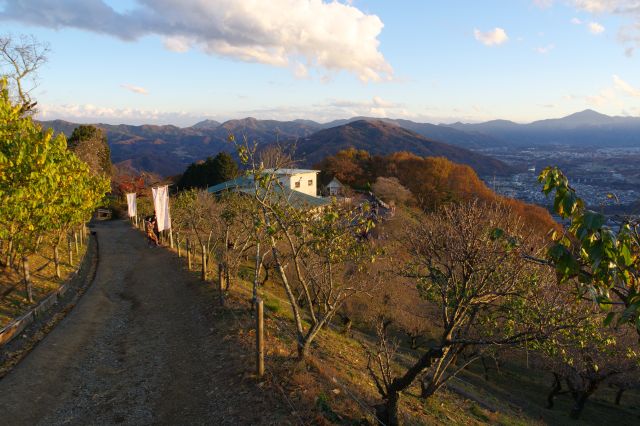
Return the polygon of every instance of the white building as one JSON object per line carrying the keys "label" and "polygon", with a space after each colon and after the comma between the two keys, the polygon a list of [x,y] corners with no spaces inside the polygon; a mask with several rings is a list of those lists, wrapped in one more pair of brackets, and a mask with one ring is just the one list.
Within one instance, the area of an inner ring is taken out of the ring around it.
{"label": "white building", "polygon": [[344,188],[340,181],[336,178],[334,177],[331,182],[327,185],[328,194],[331,196],[336,196],[343,195],[343,188]]}
{"label": "white building", "polygon": [[264,172],[275,174],[282,185],[286,188],[304,193],[311,196],[316,197],[318,196],[317,184],[319,171],[317,170],[295,169],[269,169]]}

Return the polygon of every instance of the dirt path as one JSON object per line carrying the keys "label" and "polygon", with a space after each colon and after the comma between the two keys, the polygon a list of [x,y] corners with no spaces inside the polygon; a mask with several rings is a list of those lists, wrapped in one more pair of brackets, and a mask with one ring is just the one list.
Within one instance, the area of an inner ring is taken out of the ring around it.
{"label": "dirt path", "polygon": [[184,269],[183,263],[166,250],[148,247],[142,235],[122,221],[102,222],[96,228],[100,244],[100,259],[95,281],[72,312],[10,373],[0,381],[0,421],[3,425],[112,424],[260,424],[282,422],[283,416],[260,416],[263,411],[286,413],[285,409],[270,392],[262,392],[247,374],[247,365],[238,360],[243,356],[226,341],[223,323],[217,322],[212,304],[201,292],[203,284]]}

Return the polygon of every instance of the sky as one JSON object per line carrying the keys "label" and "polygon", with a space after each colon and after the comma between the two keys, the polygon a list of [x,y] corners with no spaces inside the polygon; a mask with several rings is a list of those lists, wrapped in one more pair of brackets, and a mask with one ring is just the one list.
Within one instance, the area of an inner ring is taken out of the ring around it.
{"label": "sky", "polygon": [[118,124],[172,124],[186,127],[204,119],[224,120],[247,117],[282,120],[309,119],[322,122],[355,116],[389,117],[436,123],[485,121],[498,118],[522,122],[563,116],[589,108],[610,115],[640,116],[640,0],[355,0],[349,1],[285,0],[0,0],[0,35],[30,34],[51,47],[47,63],[39,70],[38,85],[31,91],[39,106],[39,118]]}

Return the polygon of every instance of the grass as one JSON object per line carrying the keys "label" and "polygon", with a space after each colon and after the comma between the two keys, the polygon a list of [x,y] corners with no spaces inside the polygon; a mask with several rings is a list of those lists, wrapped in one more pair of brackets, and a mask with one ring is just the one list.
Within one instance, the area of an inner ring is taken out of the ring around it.
{"label": "grass", "polygon": [[28,256],[30,268],[34,302],[30,303],[26,296],[21,264],[18,270],[0,270],[0,327],[4,327],[14,319],[24,314],[54,291],[76,271],[84,256],[86,245],[79,246],[79,253],[73,252],[74,267],[69,264],[66,246],[59,249],[61,278],[56,278],[53,257],[53,247],[42,244],[38,253]]}

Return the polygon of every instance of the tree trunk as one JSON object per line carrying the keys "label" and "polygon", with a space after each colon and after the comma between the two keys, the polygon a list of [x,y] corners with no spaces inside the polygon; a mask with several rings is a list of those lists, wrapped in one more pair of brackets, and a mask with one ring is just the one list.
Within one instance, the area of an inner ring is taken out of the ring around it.
{"label": "tree trunk", "polygon": [[433,395],[439,388],[440,386],[433,380],[428,381],[422,380],[420,381],[421,393],[421,397],[425,399],[427,399]]}
{"label": "tree trunk", "polygon": [[54,245],[54,260],[55,270],[55,274],[57,278],[61,278],[60,266],[59,255],[59,249],[58,245]]}
{"label": "tree trunk", "polygon": [[384,397],[385,402],[383,404],[376,406],[376,411],[378,418],[386,424],[390,426],[399,424],[398,419],[398,407],[400,392],[408,388],[419,374],[431,366],[434,360],[444,356],[442,348],[430,348],[417,360],[415,364],[408,369],[402,377],[395,378],[387,388]]}
{"label": "tree trunk", "polygon": [[393,392],[388,394],[386,399],[384,403],[375,406],[375,410],[377,419],[385,425],[388,426],[398,426],[399,424],[398,414],[399,392]]}
{"label": "tree trunk", "polygon": [[204,281],[208,280],[207,279],[207,254],[206,249],[204,244],[201,244],[201,255],[202,259],[201,260],[202,263],[201,278]]}
{"label": "tree trunk", "polygon": [[626,389],[620,388],[616,393],[615,401],[615,405],[620,405],[621,400],[622,396]]}
{"label": "tree trunk", "polygon": [[32,284],[30,276],[30,272],[29,263],[27,256],[23,256],[22,260],[23,262],[24,282],[25,286],[25,290],[26,296],[30,304],[33,302],[33,293]]}
{"label": "tree trunk", "polygon": [[192,261],[191,250],[191,246],[189,238],[187,238],[186,243],[187,258],[188,266],[188,270],[191,271],[192,269]]}
{"label": "tree trunk", "polygon": [[343,319],[343,324],[344,328],[343,329],[343,333],[347,336],[351,336],[352,321],[350,317],[346,316],[344,316]]}
{"label": "tree trunk", "polygon": [[218,265],[218,280],[219,302],[222,307],[224,304],[224,292],[225,282],[224,284],[225,279],[224,266],[221,262]]}
{"label": "tree trunk", "polygon": [[5,267],[7,270],[11,268],[12,264],[12,258],[13,244],[13,240],[9,238],[7,253]]}
{"label": "tree trunk", "polygon": [[590,380],[586,390],[581,390],[577,392],[574,396],[575,403],[571,410],[570,415],[571,419],[579,419],[581,415],[585,405],[589,397],[594,393],[598,386],[599,382],[592,380]]}
{"label": "tree trunk", "polygon": [[298,361],[304,361],[307,357],[309,353],[310,349],[310,342],[308,339],[303,342],[298,342]]}
{"label": "tree trunk", "polygon": [[561,392],[562,388],[560,376],[556,373],[553,373],[554,379],[554,381],[551,389],[547,397],[547,406],[546,408],[550,409],[554,407],[554,398]]}

